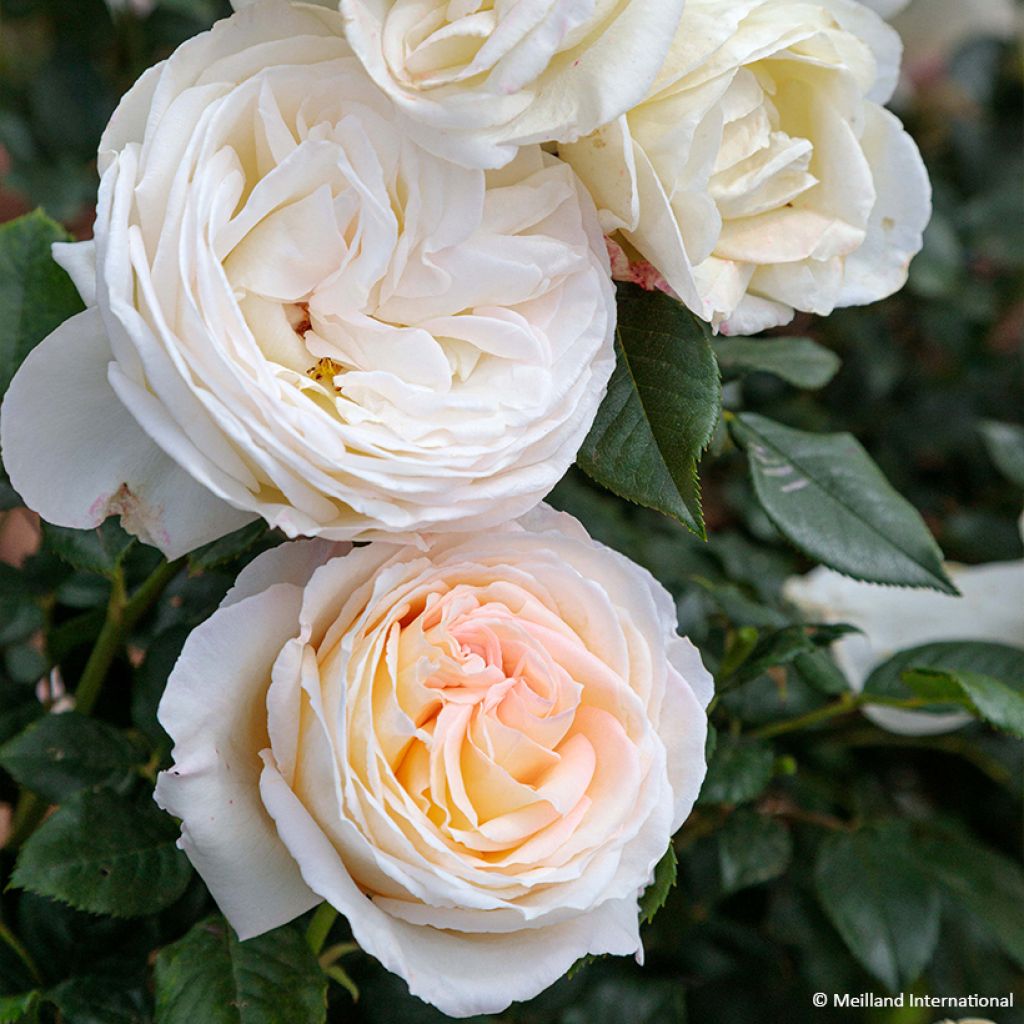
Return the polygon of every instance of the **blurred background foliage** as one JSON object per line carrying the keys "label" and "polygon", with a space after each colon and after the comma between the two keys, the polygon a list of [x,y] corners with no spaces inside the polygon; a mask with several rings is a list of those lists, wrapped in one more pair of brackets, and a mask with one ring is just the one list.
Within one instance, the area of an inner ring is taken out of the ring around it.
{"label": "blurred background foliage", "polygon": [[[649,568],[677,596],[680,622],[717,674],[720,693],[712,718],[719,738],[702,800],[677,840],[678,883],[646,933],[646,966],[607,959],[584,965],[536,1000],[493,1019],[508,1024],[751,1024],[856,1021],[866,1024],[932,1024],[939,1010],[813,1009],[813,992],[887,993],[888,988],[941,995],[1024,993],[1024,876],[1020,869],[1024,790],[1024,746],[979,724],[937,738],[896,737],[852,714],[815,729],[750,738],[767,724],[821,708],[844,688],[825,648],[789,643],[798,615],[779,596],[784,579],[811,566],[783,543],[754,499],[745,460],[720,429],[701,468],[709,542],[702,543],[670,520],[617,499],[573,469],[550,499],[580,517],[594,534]],[[725,406],[756,410],[805,431],[851,430],[926,520],[950,558],[970,563],[1021,558],[1021,488],[1000,473],[982,439],[982,421],[1024,421],[1024,124],[1020,42],[1002,32],[965,35],[908,69],[896,106],[923,150],[934,184],[935,214],[905,291],[884,303],[823,318],[804,317],[785,332],[814,338],[841,356],[842,369],[824,389],[808,393],[761,372],[726,378]],[[97,140],[119,97],[143,70],[229,10],[225,0],[2,0],[0,31],[0,222],[41,207],[78,239],[90,237],[95,201]],[[0,1020],[62,1020],[70,1024],[116,1024],[159,1020],[153,977],[155,956],[215,910],[202,884],[185,866],[149,915],[125,920],[79,911],[40,895],[8,889],[0,897]],[[33,525],[6,490],[0,574],[0,745],[42,716],[84,670],[115,577],[133,590],[157,565],[157,552],[131,543],[112,523],[93,535],[46,528],[33,554]],[[187,631],[210,614],[245,560],[276,539],[257,528],[202,554],[176,576],[118,653],[93,716],[99,724],[91,762],[54,775],[34,766],[43,806],[98,784],[143,809],[156,771],[168,761],[168,742],[154,719],[159,694]],[[407,995],[402,982],[350,947],[343,920],[328,936],[330,1021],[384,1024],[434,1022],[442,1016]],[[0,778],[0,880],[6,885],[25,821],[9,747]],[[871,912],[860,938],[835,926],[844,895]],[[979,1011],[1003,1024],[1024,1021],[1021,1010]],[[15,1006],[14,995],[45,988],[50,1000]]]}

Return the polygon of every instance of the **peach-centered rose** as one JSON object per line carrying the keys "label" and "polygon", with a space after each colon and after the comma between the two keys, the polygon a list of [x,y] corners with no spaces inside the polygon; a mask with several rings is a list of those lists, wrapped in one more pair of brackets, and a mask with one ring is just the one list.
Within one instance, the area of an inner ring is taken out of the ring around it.
{"label": "peach-centered rose", "polygon": [[242,938],[270,930],[325,899],[344,914],[362,947],[407,981],[412,992],[454,1016],[496,1011],[541,991],[584,954],[639,952],[638,901],[672,835],[688,814],[704,776],[705,709],[713,684],[692,644],[676,635],[674,602],[643,569],[591,540],[576,520],[542,507],[519,521],[491,532],[427,540],[426,549],[377,542],[344,554],[323,539],[289,544],[260,557],[245,571],[219,611],[189,637],[162,701],[159,718],[175,741],[174,765],[157,783],[157,802],[182,819],[182,845]]}

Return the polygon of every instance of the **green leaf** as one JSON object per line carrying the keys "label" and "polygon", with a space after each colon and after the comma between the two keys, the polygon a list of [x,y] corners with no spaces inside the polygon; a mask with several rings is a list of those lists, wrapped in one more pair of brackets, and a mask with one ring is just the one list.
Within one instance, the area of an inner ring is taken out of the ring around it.
{"label": "green leaf", "polygon": [[231,928],[219,917],[212,917],[194,926],[184,938],[161,951],[156,959],[156,1018],[159,1024],[244,1024],[322,1024],[326,1019],[327,980],[299,929],[291,924],[240,943]]}
{"label": "green leaf", "polygon": [[1021,865],[958,833],[918,837],[918,858],[921,865],[948,898],[969,914],[974,916],[997,940],[1008,955],[1024,969],[1024,916],[1020,913],[1024,904],[1024,870]]}
{"label": "green leaf", "polygon": [[[683,1024],[687,1019],[684,1003],[684,988],[677,980],[661,979],[647,975],[636,977],[610,975],[602,978],[586,989],[558,1017],[559,1024]],[[550,1015],[531,1019],[552,1020]],[[439,1023],[450,1018],[439,1018]]]}
{"label": "green leaf", "polygon": [[754,799],[760,795],[771,781],[774,771],[774,753],[770,745],[762,741],[753,741],[720,735],[698,799],[700,804],[740,804]]}
{"label": "green leaf", "polygon": [[825,911],[855,958],[876,978],[894,992],[913,983],[930,960],[939,934],[940,903],[935,886],[919,865],[910,829],[902,822],[889,822],[850,833],[836,833],[827,838],[819,849],[815,871],[816,892]]}
{"label": "green leaf", "polygon": [[1024,426],[990,420],[981,422],[980,430],[990,457],[995,465],[1008,480],[1019,487],[1024,488]]}
{"label": "green leaf", "polygon": [[649,923],[653,920],[658,911],[663,907],[677,879],[677,858],[673,846],[670,844],[666,852],[656,865],[653,879],[644,892],[640,900],[640,914],[642,921]]}
{"label": "green leaf", "polygon": [[755,492],[772,523],[799,550],[830,567],[855,578],[880,583],[936,589],[951,594],[958,593],[944,572],[941,552],[916,510],[891,487],[857,440],[848,434],[812,434],[786,427],[754,413],[740,413],[730,419],[736,441],[746,449]]}
{"label": "green leaf", "polygon": [[800,678],[820,692],[829,695],[837,695],[847,692],[850,687],[846,677],[826,651],[816,649],[814,652],[798,654],[793,661],[793,667]]}
{"label": "green leaf", "polygon": [[910,669],[946,672],[969,672],[1001,680],[1015,690],[1024,693],[1024,650],[1006,645],[984,641],[944,641],[914,647],[898,653],[874,669],[866,681],[864,689],[866,693],[902,698],[914,695],[902,678],[904,673]]}
{"label": "green leaf", "polygon": [[104,521],[99,527],[89,530],[81,530],[44,524],[44,536],[47,547],[65,561],[77,569],[108,577],[113,575],[134,542],[134,538],[123,529],[115,516]]}
{"label": "green leaf", "polygon": [[730,816],[718,834],[718,852],[723,891],[729,893],[776,878],[786,870],[792,858],[793,846],[789,829],[778,820],[741,807]]}
{"label": "green leaf", "polygon": [[822,387],[834,377],[841,365],[839,357],[829,349],[805,337],[775,337],[763,339],[724,336],[714,339],[713,346],[717,360],[723,371],[758,371],[770,373],[800,388],[813,389]]}
{"label": "green leaf", "polygon": [[124,778],[139,760],[137,750],[120,730],[72,711],[46,715],[0,747],[0,765],[20,784],[32,790],[51,803],[58,803],[83,788],[113,783]]}
{"label": "green leaf", "polygon": [[48,999],[59,1008],[65,1024],[147,1024],[149,1019],[139,992],[116,987],[110,978],[85,976],[68,978],[47,993]]}
{"label": "green leaf", "polygon": [[698,458],[710,440],[720,412],[721,390],[718,369],[704,325],[676,301],[660,292],[647,292],[633,285],[619,285],[617,364],[592,428],[579,453],[578,464],[591,477],[621,497],[676,518],[700,537],[705,537],[697,469]]}
{"label": "green leaf", "polygon": [[195,550],[188,556],[189,572],[199,572],[219,567],[241,556],[257,545],[270,531],[264,520],[258,520]]}
{"label": "green leaf", "polygon": [[0,563],[0,645],[4,646],[26,638],[41,628],[44,622],[42,611],[27,584],[25,576],[10,566]]}
{"label": "green leaf", "polygon": [[971,711],[991,724],[1019,738],[1024,738],[1024,696],[990,676],[964,671],[958,672],[913,668],[903,673],[902,678],[914,693],[929,700],[959,702],[966,705]]}
{"label": "green leaf", "polygon": [[84,791],[65,804],[32,835],[20,852],[12,878],[13,886],[63,901],[78,909],[120,917],[134,917],[156,912],[179,899],[191,878],[191,868],[185,855],[175,846],[179,831],[175,821],[151,803],[135,804],[110,790]]}
{"label": "green leaf", "polygon": [[39,210],[0,226],[0,395],[5,393],[15,372],[34,346],[64,321],[85,307],[66,273],[53,261],[50,247],[53,242],[70,240],[65,231]]}
{"label": "green leaf", "polygon": [[795,625],[786,627],[761,636],[750,654],[737,669],[734,678],[730,680],[730,687],[755,679],[763,674],[771,667],[787,664],[801,654],[816,651],[816,645],[804,626]]}
{"label": "green leaf", "polygon": [[39,991],[32,991],[27,993],[10,996],[0,996],[0,1024],[17,1024],[37,1007],[39,1003]]}

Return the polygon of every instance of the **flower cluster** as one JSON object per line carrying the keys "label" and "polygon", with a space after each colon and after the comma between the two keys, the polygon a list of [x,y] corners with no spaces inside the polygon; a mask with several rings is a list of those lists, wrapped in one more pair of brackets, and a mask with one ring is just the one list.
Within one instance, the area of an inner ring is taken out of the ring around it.
{"label": "flower cluster", "polygon": [[156,798],[182,821],[182,844],[241,937],[263,933],[326,899],[345,914],[358,941],[423,997],[453,1015],[493,1012],[537,993],[586,953],[639,953],[637,903],[705,775],[706,710],[713,684],[692,644],[677,636],[674,604],[652,577],[540,503],[574,460],[595,419],[614,367],[615,277],[653,280],[722,333],[756,332],[795,315],[877,300],[901,287],[929,214],[929,185],[915,146],[883,104],[897,81],[899,38],[874,12],[854,0],[555,0],[238,1],[236,13],[147,71],[123,99],[102,138],[95,239],[54,248],[87,306],[31,352],[7,393],[1,422],[4,465],[24,501],[53,523],[85,529],[116,513],[129,530],[174,558],[260,518],[295,539],[252,562],[218,612],[193,633],[167,685],[160,718],[176,745]]}

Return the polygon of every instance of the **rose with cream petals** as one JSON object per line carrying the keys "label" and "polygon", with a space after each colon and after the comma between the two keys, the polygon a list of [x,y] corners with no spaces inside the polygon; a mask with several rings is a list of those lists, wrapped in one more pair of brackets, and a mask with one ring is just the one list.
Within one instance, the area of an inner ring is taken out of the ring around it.
{"label": "rose with cream petals", "polygon": [[655,267],[692,311],[727,333],[752,333],[789,322],[796,309],[825,315],[837,307],[871,303],[901,288],[930,215],[930,185],[917,148],[895,117],[883,108],[897,81],[900,47],[898,36],[874,12],[852,0],[689,0],[673,45],[649,96],[624,116],[559,152],[578,172],[598,203],[606,232],[618,231]]}
{"label": "rose with cream petals", "polygon": [[488,533],[430,538],[425,549],[376,542],[343,555],[322,539],[284,545],[251,562],[219,610],[190,636],[166,688],[159,719],[175,741],[173,768],[159,777],[156,800],[182,821],[182,845],[241,938],[259,934],[326,900],[345,915],[359,944],[407,981],[412,992],[456,1017],[496,1011],[539,992],[586,954],[639,952],[638,899],[697,795],[705,770],[706,707],[714,685],[692,643],[677,636],[674,602],[643,569],[590,539],[577,521],[542,507],[518,522]]}
{"label": "rose with cream petals", "polygon": [[681,0],[411,0],[340,0],[349,40],[370,75],[403,112],[406,129],[423,147],[469,167],[499,167],[515,156],[518,145],[555,140],[571,141],[614,119],[645,96],[666,53],[684,7]]}
{"label": "rose with cream petals", "polygon": [[290,535],[320,535],[333,540],[490,527],[532,509],[568,468],[595,415],[613,364],[614,297],[604,243],[592,203],[567,166],[531,145],[500,171],[467,170],[433,155],[409,140],[395,106],[371,81],[345,41],[342,15],[323,7],[264,0],[182,45],[169,60],[145,73],[123,100],[101,140],[101,182],[95,241],[56,248],[90,308],[65,323],[31,353],[6,395],[2,427],[4,465],[24,501],[53,523],[84,529],[117,511],[129,528],[174,557],[260,516]]}

